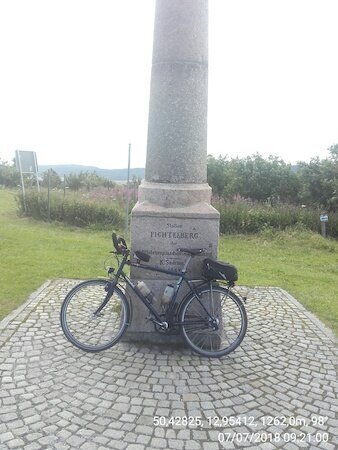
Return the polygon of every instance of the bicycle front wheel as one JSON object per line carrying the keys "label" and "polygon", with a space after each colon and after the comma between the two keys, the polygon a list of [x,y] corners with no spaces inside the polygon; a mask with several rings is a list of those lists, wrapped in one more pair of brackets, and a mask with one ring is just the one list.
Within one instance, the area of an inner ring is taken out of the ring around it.
{"label": "bicycle front wheel", "polygon": [[242,341],[245,335],[247,327],[247,315],[242,301],[232,292],[228,289],[217,286],[212,286],[198,291],[198,296],[193,294],[185,299],[181,306],[179,320],[183,336],[188,345],[196,352],[207,357],[220,357],[228,354],[236,349]]}
{"label": "bicycle front wheel", "polygon": [[117,343],[125,331],[129,323],[130,314],[130,310],[128,302],[124,294],[119,288],[115,287],[114,292],[100,312],[97,311],[106,298],[110,283],[104,280],[88,280],[77,285],[68,293],[62,305],[60,316],[62,330],[69,341],[77,347],[85,351],[94,352],[98,352],[107,349]]}

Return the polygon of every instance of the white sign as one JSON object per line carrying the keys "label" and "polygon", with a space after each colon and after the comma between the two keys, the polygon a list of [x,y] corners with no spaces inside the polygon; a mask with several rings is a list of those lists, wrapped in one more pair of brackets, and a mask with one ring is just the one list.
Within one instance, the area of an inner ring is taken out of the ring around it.
{"label": "white sign", "polygon": [[320,221],[323,222],[328,222],[328,215],[320,215]]}
{"label": "white sign", "polygon": [[37,160],[36,155],[36,153],[32,151],[25,151],[17,150],[16,153],[15,157],[16,165],[17,169],[22,173],[32,173],[37,174],[38,170]]}

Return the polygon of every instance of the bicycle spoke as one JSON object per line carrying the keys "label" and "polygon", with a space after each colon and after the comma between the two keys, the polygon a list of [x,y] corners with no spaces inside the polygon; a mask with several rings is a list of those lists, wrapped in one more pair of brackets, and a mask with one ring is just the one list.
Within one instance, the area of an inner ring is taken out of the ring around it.
{"label": "bicycle spoke", "polygon": [[[91,281],[81,283],[70,292],[67,296],[62,307],[61,314],[61,324],[67,338],[75,345],[82,349],[89,351],[99,351],[112,345],[120,338],[126,327],[126,309],[128,305],[122,292],[116,289],[111,298],[106,302],[106,289],[107,283],[103,280],[89,280]],[[95,313],[101,306],[105,303],[103,308],[97,316]]]}
{"label": "bicycle spoke", "polygon": [[238,298],[230,292],[220,287],[212,287],[212,289],[207,289],[199,294],[199,298],[195,296],[187,299],[180,317],[183,334],[189,345],[196,351],[205,356],[221,356],[228,353],[233,350],[239,345],[243,338],[246,330],[246,316],[244,307]]}

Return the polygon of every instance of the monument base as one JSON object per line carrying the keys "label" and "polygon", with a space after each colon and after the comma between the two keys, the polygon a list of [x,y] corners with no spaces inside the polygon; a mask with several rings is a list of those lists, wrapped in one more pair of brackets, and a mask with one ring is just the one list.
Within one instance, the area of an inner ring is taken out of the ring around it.
{"label": "monument base", "polygon": [[[206,248],[206,253],[191,260],[187,274],[190,279],[201,279],[202,260],[208,257],[217,258],[219,227],[219,213],[210,204],[211,189],[207,184],[197,185],[173,185],[142,182],[139,191],[139,201],[135,206],[132,212],[131,227],[131,258],[136,250],[140,250],[152,256],[148,264],[179,273],[187,259],[187,255],[177,251],[178,248]],[[148,319],[150,312],[132,292],[128,291],[131,300],[133,313],[131,323],[125,336],[128,341],[141,341],[153,343],[181,343],[179,332],[173,335],[164,335],[155,331],[154,324]],[[132,267],[131,272],[131,278],[134,282],[143,280],[155,295],[156,299],[153,304],[159,313],[163,311],[161,299],[166,286],[170,284],[174,285],[177,280],[173,276],[148,270]],[[178,301],[179,303],[188,291],[187,286],[182,284]]]}

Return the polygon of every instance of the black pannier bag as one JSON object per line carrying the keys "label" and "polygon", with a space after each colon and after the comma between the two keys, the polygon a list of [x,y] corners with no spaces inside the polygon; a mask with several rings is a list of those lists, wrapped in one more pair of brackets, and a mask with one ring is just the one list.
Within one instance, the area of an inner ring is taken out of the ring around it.
{"label": "black pannier bag", "polygon": [[225,280],[231,284],[238,280],[238,275],[237,268],[230,264],[223,262],[216,261],[207,257],[203,262],[202,269],[202,276],[208,280]]}

